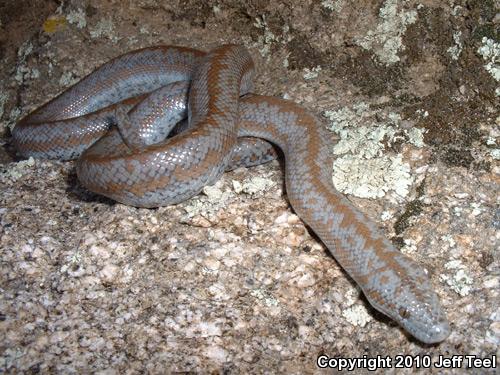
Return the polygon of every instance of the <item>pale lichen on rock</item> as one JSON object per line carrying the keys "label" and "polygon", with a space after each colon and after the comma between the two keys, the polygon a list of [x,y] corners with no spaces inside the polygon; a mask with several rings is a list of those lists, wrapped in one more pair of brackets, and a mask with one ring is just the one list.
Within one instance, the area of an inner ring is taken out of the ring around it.
{"label": "pale lichen on rock", "polygon": [[[481,55],[486,64],[483,66],[497,82],[500,82],[500,43],[495,42],[494,40],[483,36],[482,42],[482,46],[478,48],[477,53]],[[497,87],[495,92],[497,96],[500,96],[500,87]]]}
{"label": "pale lichen on rock", "polygon": [[[402,130],[401,123],[402,118],[399,114],[391,112],[384,116],[383,121],[373,120],[377,112],[369,111],[369,106],[362,101],[351,108],[343,108],[337,111],[326,111],[325,115],[331,122],[330,129],[341,137],[333,150],[334,154],[339,155],[334,162],[333,180],[337,188],[342,192],[365,198],[378,198],[382,197],[391,190],[401,197],[405,197],[408,193],[413,181],[409,164],[403,161],[402,155],[387,155],[383,152],[387,146],[396,141],[405,141],[417,147],[424,147],[423,130],[415,127]],[[379,117],[383,115],[379,113]]]}
{"label": "pale lichen on rock", "polygon": [[118,37],[115,35],[114,30],[115,26],[111,18],[105,18],[98,21],[96,25],[90,29],[90,36],[95,39],[102,37],[106,37],[115,42],[118,42]]}
{"label": "pale lichen on rock", "polygon": [[14,182],[18,180],[24,176],[24,175],[29,173],[31,168],[35,165],[36,162],[33,157],[28,158],[30,159],[22,160],[16,163],[12,163],[1,166],[0,171],[0,181],[6,183],[7,181]]}
{"label": "pale lichen on rock", "polygon": [[322,0],[321,3],[322,7],[323,7],[331,11],[339,12],[341,11],[344,4],[344,0]]}
{"label": "pale lichen on rock", "polygon": [[440,275],[441,280],[446,282],[456,293],[463,297],[469,295],[472,289],[472,286],[474,281],[467,271],[467,267],[459,260],[452,260],[445,264],[445,268],[454,272],[452,275],[444,274]]}
{"label": "pale lichen on rock", "polygon": [[342,316],[345,317],[348,322],[355,326],[364,327],[373,319],[370,315],[365,307],[361,305],[357,304],[350,307],[342,312]]}
{"label": "pale lichen on rock", "polygon": [[72,10],[67,14],[66,18],[70,24],[74,24],[77,28],[82,29],[86,27],[87,25],[86,14],[84,10],[80,8],[76,8],[78,9]]}
{"label": "pale lichen on rock", "polygon": [[317,78],[319,74],[321,71],[321,66],[317,66],[310,69],[308,68],[304,68],[303,72],[303,76],[305,80],[311,80]]}
{"label": "pale lichen on rock", "polygon": [[453,35],[454,45],[448,48],[447,52],[448,52],[453,60],[458,60],[463,48],[463,45],[461,39],[462,35],[462,31],[457,31],[453,33]]}
{"label": "pale lichen on rock", "polygon": [[408,26],[414,23],[417,19],[417,10],[405,10],[405,6],[408,1],[386,0],[383,4],[379,11],[380,22],[374,30],[369,30],[365,36],[356,39],[356,43],[363,48],[367,50],[373,50],[379,61],[386,65],[390,65],[399,62],[400,58],[398,55],[399,51],[406,49],[402,42],[402,38]]}

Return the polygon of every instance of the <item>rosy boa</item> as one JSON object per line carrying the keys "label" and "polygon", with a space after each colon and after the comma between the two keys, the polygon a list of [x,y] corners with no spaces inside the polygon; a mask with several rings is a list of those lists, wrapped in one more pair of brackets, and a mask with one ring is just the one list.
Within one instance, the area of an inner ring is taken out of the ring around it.
{"label": "rosy boa", "polygon": [[[107,62],[78,83],[19,122],[13,131],[14,144],[24,157],[77,159],[77,172],[80,182],[88,189],[128,205],[143,207],[154,207],[178,203],[199,193],[204,186],[214,183],[230,165],[232,157],[234,164],[254,164],[274,157],[272,148],[265,142],[251,137],[267,140],[280,148],[285,156],[286,189],[288,198],[294,210],[320,238],[347,273],[356,281],[373,307],[395,320],[410,333],[424,343],[436,343],[445,339],[450,331],[446,316],[423,268],[399,251],[385,238],[371,221],[334,188],[331,177],[331,158],[326,131],[317,119],[295,103],[274,97],[247,94],[252,88],[253,63],[247,50],[237,45],[224,45],[207,54],[188,48],[158,46],[130,52]],[[174,124],[186,115],[186,95],[188,95],[188,124],[176,136],[165,138]]]}

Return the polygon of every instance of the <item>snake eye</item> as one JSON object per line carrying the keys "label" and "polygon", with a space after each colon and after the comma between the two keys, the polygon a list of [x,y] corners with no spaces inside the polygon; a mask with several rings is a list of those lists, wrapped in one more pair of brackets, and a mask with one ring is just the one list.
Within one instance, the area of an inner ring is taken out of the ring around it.
{"label": "snake eye", "polygon": [[401,318],[406,319],[410,318],[411,314],[410,313],[406,308],[402,307],[398,311]]}

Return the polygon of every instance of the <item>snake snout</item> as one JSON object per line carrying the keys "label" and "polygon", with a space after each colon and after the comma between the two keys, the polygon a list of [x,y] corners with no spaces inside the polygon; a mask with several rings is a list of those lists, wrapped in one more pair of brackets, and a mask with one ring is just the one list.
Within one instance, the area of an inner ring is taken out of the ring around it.
{"label": "snake snout", "polygon": [[405,302],[404,307],[400,308],[396,317],[394,317],[396,321],[412,335],[423,343],[430,344],[438,343],[446,339],[450,333],[450,327],[446,316],[439,303],[437,295],[432,291],[427,294],[418,298],[414,298]]}

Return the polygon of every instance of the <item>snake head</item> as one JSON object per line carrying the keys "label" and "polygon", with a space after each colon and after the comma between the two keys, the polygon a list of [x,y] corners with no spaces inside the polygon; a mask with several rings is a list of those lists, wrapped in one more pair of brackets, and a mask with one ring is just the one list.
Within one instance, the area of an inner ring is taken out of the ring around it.
{"label": "snake head", "polygon": [[396,321],[408,332],[423,343],[430,344],[438,343],[446,339],[450,333],[450,327],[446,316],[440,305],[438,297],[432,288],[426,271],[412,260],[402,255],[393,261],[404,266],[405,272],[397,273],[398,267],[382,270],[371,278],[368,289],[365,293],[368,299],[373,306]]}
{"label": "snake head", "polygon": [[423,343],[430,344],[438,343],[446,339],[450,333],[450,327],[447,318],[440,305],[437,295],[429,288],[426,295],[420,294],[418,298],[413,298],[413,292],[410,287],[403,288],[403,293],[407,296],[406,301],[397,308],[397,315],[392,317],[407,331]]}

